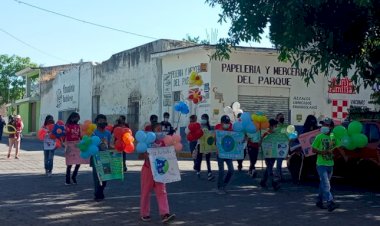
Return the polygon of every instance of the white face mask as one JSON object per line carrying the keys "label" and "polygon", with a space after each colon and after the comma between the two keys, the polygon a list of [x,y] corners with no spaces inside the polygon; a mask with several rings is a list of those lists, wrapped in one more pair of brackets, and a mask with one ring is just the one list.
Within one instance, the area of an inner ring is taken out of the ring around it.
{"label": "white face mask", "polygon": [[221,126],[225,129],[228,129],[229,128],[229,124],[223,124],[223,126]]}
{"label": "white face mask", "polygon": [[201,119],[200,123],[201,121],[201,124],[207,124],[207,120],[203,119]]}
{"label": "white face mask", "polygon": [[169,118],[164,118],[164,121],[167,122],[169,121]]}
{"label": "white face mask", "polygon": [[326,126],[322,126],[324,127],[321,127],[320,131],[322,132],[320,133],[327,134],[330,132],[330,128]]}

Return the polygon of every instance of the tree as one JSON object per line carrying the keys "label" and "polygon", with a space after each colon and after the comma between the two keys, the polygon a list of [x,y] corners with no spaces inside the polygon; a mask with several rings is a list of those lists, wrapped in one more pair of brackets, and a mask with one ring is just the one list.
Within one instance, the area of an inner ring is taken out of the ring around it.
{"label": "tree", "polygon": [[270,24],[270,40],[279,51],[279,61],[289,61],[296,67],[303,63],[307,63],[311,65],[309,69],[304,75],[305,82],[309,84],[310,80],[314,81],[314,76],[320,73],[327,75],[334,70],[338,72],[337,79],[347,76],[350,69],[354,69],[354,73],[351,79],[358,90],[361,85],[365,87],[379,84],[380,80],[380,1],[376,0],[265,0],[205,0],[212,8],[218,4],[223,8],[219,20],[220,24],[230,19],[231,25],[227,38],[220,39],[217,50],[213,57],[215,59],[229,58],[230,48],[237,46],[240,42],[259,41],[266,25]]}
{"label": "tree", "polygon": [[26,81],[25,77],[16,76],[16,72],[17,72],[28,67],[36,67],[37,65],[31,62],[30,58],[24,58],[17,56],[0,55],[0,105],[1,105],[15,101],[15,100],[23,98],[25,90],[25,85]]}

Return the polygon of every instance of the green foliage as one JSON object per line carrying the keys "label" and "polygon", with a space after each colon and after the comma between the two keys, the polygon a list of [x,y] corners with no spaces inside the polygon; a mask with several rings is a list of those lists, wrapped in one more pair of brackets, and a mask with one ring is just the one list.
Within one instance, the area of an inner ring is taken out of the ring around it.
{"label": "green foliage", "polygon": [[16,76],[15,73],[19,71],[28,67],[35,67],[38,65],[31,63],[30,58],[24,58],[17,56],[0,55],[0,105],[7,103],[12,102],[23,97],[25,90],[25,82],[26,82],[24,77]]}
{"label": "green foliage", "polygon": [[196,44],[200,44],[204,45],[202,44],[207,45],[211,43],[207,40],[200,40],[200,37],[199,36],[195,37],[191,37],[188,33],[185,38],[182,39],[182,41],[186,41]]}
{"label": "green foliage", "polygon": [[306,83],[312,81],[317,74],[322,73],[327,76],[333,71],[338,71],[338,79],[347,76],[350,69],[354,70],[352,80],[357,89],[360,85],[371,86],[380,82],[380,1],[374,0],[280,0],[205,0],[211,6],[220,5],[222,9],[219,20],[220,24],[230,19],[231,25],[227,38],[220,39],[217,51],[213,56],[214,60],[228,58],[228,50],[241,42],[260,41],[260,36],[267,24],[270,24],[270,39],[279,51],[279,61],[290,61],[296,68],[305,63],[311,65],[304,77]]}

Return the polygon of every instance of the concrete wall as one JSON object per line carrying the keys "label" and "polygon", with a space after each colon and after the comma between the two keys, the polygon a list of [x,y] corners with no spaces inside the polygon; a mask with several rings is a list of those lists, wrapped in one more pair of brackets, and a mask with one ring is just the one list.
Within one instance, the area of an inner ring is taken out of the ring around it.
{"label": "concrete wall", "polygon": [[22,132],[24,134],[28,134],[32,131],[29,131],[29,114],[30,112],[29,103],[27,102],[19,105],[19,115],[21,116],[24,126],[24,128]]}

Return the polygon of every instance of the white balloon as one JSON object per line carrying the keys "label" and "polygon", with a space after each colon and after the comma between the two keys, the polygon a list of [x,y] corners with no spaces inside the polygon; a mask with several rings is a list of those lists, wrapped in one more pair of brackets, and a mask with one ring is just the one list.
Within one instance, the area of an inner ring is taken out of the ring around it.
{"label": "white balloon", "polygon": [[224,109],[225,114],[228,114],[226,115],[233,113],[233,111],[231,107],[230,106],[226,106]]}
{"label": "white balloon", "polygon": [[240,108],[240,103],[238,102],[234,102],[232,106],[232,109],[235,110],[239,110]]}

